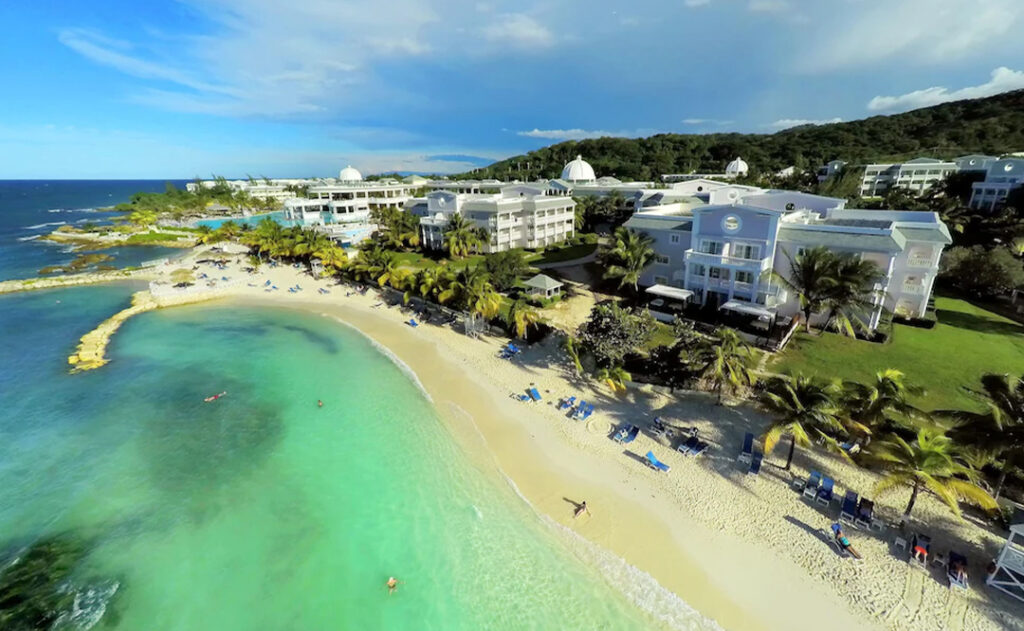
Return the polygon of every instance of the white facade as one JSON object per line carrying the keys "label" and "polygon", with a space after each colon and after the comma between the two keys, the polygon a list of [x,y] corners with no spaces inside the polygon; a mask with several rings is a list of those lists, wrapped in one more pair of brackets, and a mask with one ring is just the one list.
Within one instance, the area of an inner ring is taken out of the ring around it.
{"label": "white facade", "polygon": [[486,229],[490,239],[483,249],[486,254],[517,248],[536,248],[563,242],[574,235],[575,203],[571,198],[545,195],[543,187],[520,184],[505,186],[498,194],[470,194],[447,191],[433,191],[424,198],[409,204],[409,211],[420,216],[421,243],[427,248],[442,249],[446,229],[453,216],[459,214],[477,228]]}
{"label": "white facade", "polygon": [[717,308],[729,301],[785,317],[800,313],[798,297],[790,294],[769,274],[773,271],[785,277],[790,273],[789,261],[806,249],[819,246],[875,262],[882,272],[875,309],[865,319],[871,328],[876,327],[884,309],[907,318],[924,317],[943,248],[952,242],[947,229],[934,213],[903,211],[870,211],[845,209],[845,200],[793,192],[775,190],[740,194],[733,202],[704,204],[675,213],[658,213],[656,208],[637,213],[625,225],[653,237],[656,260],[643,272],[642,285],[666,285],[691,291],[695,302]]}
{"label": "white facade", "polygon": [[984,180],[972,183],[972,194],[969,204],[972,209],[994,211],[1004,204],[1010,192],[1024,184],[1024,158],[1004,158],[994,160],[990,162],[986,171]]}
{"label": "white facade", "polygon": [[954,162],[945,162],[930,158],[917,158],[904,163],[888,164],[870,164],[866,166],[860,192],[862,197],[881,197],[893,188],[900,187],[916,194],[921,194],[950,174],[958,171],[958,165]]}
{"label": "white facade", "polygon": [[[262,180],[253,181],[247,180],[229,180],[225,182],[233,192],[245,192],[255,198],[270,198],[280,201],[296,197],[295,193],[286,189],[286,185],[307,182],[303,180],[271,180],[269,184]],[[205,180],[200,182],[203,188],[209,189],[217,185],[217,181],[211,180]],[[189,181],[186,185],[186,190],[193,193],[198,190],[197,184]]]}
{"label": "white facade", "polygon": [[[354,245],[369,237],[377,227],[371,221],[371,211],[387,208],[402,209],[411,197],[413,185],[387,180],[366,182],[351,180],[321,180],[308,188],[308,198],[286,200],[284,211],[287,220],[311,227],[318,227],[345,246]],[[348,177],[355,177],[351,172],[343,172]]]}
{"label": "white facade", "polygon": [[839,174],[845,167],[847,163],[841,160],[832,160],[827,163],[817,171],[817,179],[819,183],[823,182]]}
{"label": "white facade", "polygon": [[561,179],[577,184],[581,184],[594,182],[597,178],[591,165],[587,162],[583,160],[581,155],[577,155],[575,159],[567,163],[564,167],[561,175]]}

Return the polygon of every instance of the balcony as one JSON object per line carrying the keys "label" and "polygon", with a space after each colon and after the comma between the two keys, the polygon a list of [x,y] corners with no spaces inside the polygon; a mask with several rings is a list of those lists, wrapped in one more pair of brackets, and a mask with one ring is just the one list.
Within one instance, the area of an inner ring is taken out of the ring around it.
{"label": "balcony", "polygon": [[919,283],[904,283],[902,286],[902,293],[912,295],[924,295],[926,291],[926,285]]}
{"label": "balcony", "polygon": [[907,259],[907,268],[931,268],[935,266],[934,256],[912,256]]}
{"label": "balcony", "polygon": [[761,259],[747,259],[728,256],[704,253],[691,249],[684,251],[686,263],[694,263],[703,265],[718,266],[728,266],[748,270],[761,271],[770,267],[770,259],[766,257]]}

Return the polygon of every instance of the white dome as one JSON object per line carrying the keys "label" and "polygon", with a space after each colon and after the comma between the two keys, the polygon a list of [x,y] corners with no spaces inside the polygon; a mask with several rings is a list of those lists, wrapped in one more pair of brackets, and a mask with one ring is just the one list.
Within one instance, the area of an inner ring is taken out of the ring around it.
{"label": "white dome", "polygon": [[596,178],[595,173],[591,165],[582,159],[582,156],[578,155],[575,159],[567,163],[563,169],[561,178],[573,182],[593,182]]}
{"label": "white dome", "polygon": [[354,182],[363,180],[361,173],[356,169],[349,165],[340,171],[339,176],[339,180],[346,182]]}
{"label": "white dome", "polygon": [[727,166],[725,171],[727,175],[746,175],[748,172],[748,165],[742,158],[738,157],[730,162]]}

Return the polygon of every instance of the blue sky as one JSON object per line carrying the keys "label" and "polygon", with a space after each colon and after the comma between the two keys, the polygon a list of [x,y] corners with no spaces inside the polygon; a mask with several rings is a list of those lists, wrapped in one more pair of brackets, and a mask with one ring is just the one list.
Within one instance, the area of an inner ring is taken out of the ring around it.
{"label": "blue sky", "polygon": [[0,2],[0,63],[5,70],[0,108],[0,178],[184,178],[199,174],[291,176],[330,175],[349,162],[366,173],[389,170],[454,172],[570,138],[726,131],[769,132],[800,123],[855,119],[1024,87],[1024,3],[1020,0],[638,0],[626,3],[603,0],[377,0],[368,3],[327,0],[55,0]]}

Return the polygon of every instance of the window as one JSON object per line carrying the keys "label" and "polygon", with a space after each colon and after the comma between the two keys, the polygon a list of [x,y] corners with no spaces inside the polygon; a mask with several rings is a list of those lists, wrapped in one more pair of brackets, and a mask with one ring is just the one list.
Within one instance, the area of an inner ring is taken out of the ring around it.
{"label": "window", "polygon": [[738,283],[753,283],[754,278],[752,272],[746,271],[736,271],[735,276],[735,281]]}
{"label": "window", "polygon": [[705,266],[701,265],[691,265],[691,271],[692,275],[702,277],[706,276],[706,271]]}
{"label": "window", "polygon": [[730,276],[728,269],[713,267],[709,271],[709,277],[713,279],[729,280]]}
{"label": "window", "polygon": [[656,263],[666,265],[670,263],[669,257],[660,254],[656,254],[654,258]]}
{"label": "window", "polygon": [[759,253],[759,247],[755,245],[745,244],[732,244],[732,257],[750,260],[757,260]]}
{"label": "window", "polygon": [[680,240],[680,239],[679,235],[670,235],[670,243],[674,244],[678,244]]}
{"label": "window", "polygon": [[664,285],[668,284],[668,278],[663,276],[654,276],[654,283],[656,284],[660,284]]}
{"label": "window", "polygon": [[705,254],[720,255],[723,250],[723,245],[721,242],[713,241],[702,241],[700,251]]}

